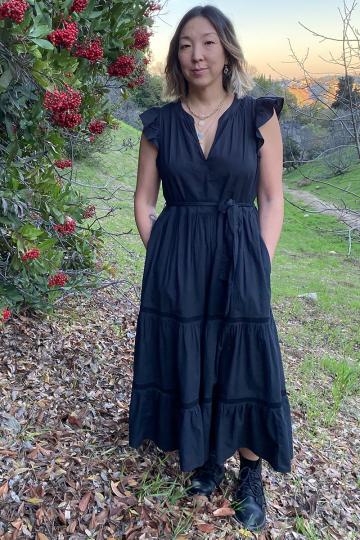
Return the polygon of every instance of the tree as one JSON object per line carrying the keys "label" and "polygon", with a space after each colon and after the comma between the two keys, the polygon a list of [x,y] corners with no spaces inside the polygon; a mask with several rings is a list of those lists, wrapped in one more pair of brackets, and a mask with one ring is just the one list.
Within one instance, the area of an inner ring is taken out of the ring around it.
{"label": "tree", "polygon": [[52,309],[56,300],[77,292],[86,292],[105,280],[101,252],[103,241],[100,220],[94,205],[75,190],[72,184],[73,149],[75,144],[90,145],[116,125],[106,98],[108,81],[116,81],[125,96],[144,82],[145,64],[153,13],[160,9],[160,4],[143,0],[134,3],[127,0],[57,0],[53,2],[29,0],[7,0],[0,5],[0,320],[7,320],[10,312],[25,309],[44,311]]}
{"label": "tree", "polygon": [[[348,188],[327,180],[343,174],[353,167],[358,167],[360,160],[360,109],[359,90],[355,85],[355,78],[359,65],[357,60],[360,55],[360,35],[352,20],[357,5],[356,1],[351,2],[350,8],[344,0],[342,13],[339,9],[342,22],[342,31],[339,36],[328,36],[310,29],[300,22],[301,26],[323,41],[340,44],[341,52],[337,59],[331,51],[329,63],[342,67],[343,76],[339,79],[336,92],[331,88],[332,77],[320,79],[313,76],[306,66],[308,51],[303,59],[298,57],[290,43],[291,52],[294,60],[303,72],[302,80],[297,85],[297,89],[301,90],[311,104],[306,107],[294,106],[288,103],[289,107],[289,117],[291,116],[292,131],[288,133],[301,147],[300,154],[301,160],[298,152],[293,157],[293,162],[308,183],[324,184],[337,191],[341,204],[338,208],[340,218],[346,225],[349,221],[347,215],[351,215],[351,222],[355,224],[354,215],[358,215],[358,211],[347,207],[343,200],[344,193],[353,200],[359,200],[359,194]],[[313,163],[317,166],[313,175],[308,167],[303,172],[301,165]],[[303,128],[303,119],[307,119],[307,123],[311,130],[306,132],[306,136],[302,138]],[[285,79],[285,75],[279,74]],[[318,171],[321,164],[321,172]]]}
{"label": "tree", "polygon": [[360,106],[360,92],[358,88],[354,88],[354,77],[349,75],[345,75],[344,77],[340,77],[338,81],[338,87],[336,93],[334,102],[332,104],[332,109],[338,109],[342,108],[345,110],[350,110],[353,104],[356,107]]}
{"label": "tree", "polygon": [[137,104],[140,109],[146,109],[154,105],[162,105],[162,97],[163,79],[159,75],[155,75],[147,74],[146,84],[140,86],[135,89],[132,95],[132,100]]}

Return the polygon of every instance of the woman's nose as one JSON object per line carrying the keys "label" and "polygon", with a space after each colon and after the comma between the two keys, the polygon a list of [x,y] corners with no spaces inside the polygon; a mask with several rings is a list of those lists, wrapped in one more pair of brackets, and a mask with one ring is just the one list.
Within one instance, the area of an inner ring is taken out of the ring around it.
{"label": "woman's nose", "polygon": [[192,52],[192,58],[193,62],[197,62],[203,58],[203,54],[201,48],[202,47],[198,47],[194,46]]}

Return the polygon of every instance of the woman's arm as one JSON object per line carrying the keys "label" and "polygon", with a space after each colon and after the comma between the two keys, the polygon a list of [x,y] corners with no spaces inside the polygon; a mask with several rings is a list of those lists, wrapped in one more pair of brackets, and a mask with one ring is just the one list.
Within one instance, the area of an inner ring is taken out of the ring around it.
{"label": "woman's arm", "polygon": [[276,114],[274,110],[273,116],[258,129],[264,139],[264,143],[259,150],[260,155],[259,172],[259,181],[257,197],[259,211],[260,229],[261,235],[267,247],[271,260],[273,258],[280,235],[283,223],[284,211],[284,202],[282,181],[283,167],[283,145],[281,132],[279,122]]}
{"label": "woman's arm", "polygon": [[160,179],[156,163],[156,159],[158,151],[157,147],[146,139],[143,133],[140,142],[137,178],[137,182],[134,197],[134,208],[135,220],[142,240],[146,249],[154,221],[157,219],[156,212],[156,205],[158,197],[160,185]]}

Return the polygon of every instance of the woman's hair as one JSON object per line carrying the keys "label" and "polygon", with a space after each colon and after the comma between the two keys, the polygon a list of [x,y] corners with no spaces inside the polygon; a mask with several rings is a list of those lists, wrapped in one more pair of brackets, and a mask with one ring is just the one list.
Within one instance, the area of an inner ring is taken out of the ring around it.
{"label": "woman's hair", "polygon": [[247,71],[247,66],[242,49],[237,39],[233,25],[229,18],[223,14],[221,10],[211,5],[196,6],[187,12],[181,20],[171,40],[167,57],[165,68],[165,86],[163,90],[163,99],[175,97],[176,99],[186,97],[188,93],[188,83],[182,73],[180,63],[178,58],[179,40],[180,33],[187,22],[194,17],[199,16],[205,17],[212,24],[216,31],[225,50],[228,61],[230,72],[228,76],[223,73],[223,86],[225,90],[234,92],[239,98],[251,90],[255,85],[254,81]]}

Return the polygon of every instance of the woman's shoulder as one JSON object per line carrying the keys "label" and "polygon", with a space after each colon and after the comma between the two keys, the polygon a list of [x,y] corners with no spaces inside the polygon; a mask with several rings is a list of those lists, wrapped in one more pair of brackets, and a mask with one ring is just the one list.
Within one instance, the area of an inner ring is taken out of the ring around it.
{"label": "woman's shoulder", "polygon": [[284,98],[280,96],[268,95],[257,97],[251,96],[247,96],[251,99],[252,106],[256,116],[261,118],[272,116],[274,108],[279,117],[284,105]]}

